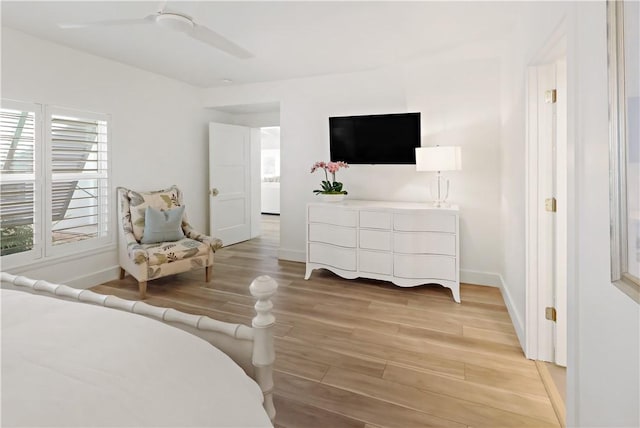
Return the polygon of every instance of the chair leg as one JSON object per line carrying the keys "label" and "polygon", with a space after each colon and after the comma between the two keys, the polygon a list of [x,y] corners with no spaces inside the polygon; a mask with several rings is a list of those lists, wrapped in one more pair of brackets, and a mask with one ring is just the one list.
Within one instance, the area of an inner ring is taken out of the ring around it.
{"label": "chair leg", "polygon": [[207,283],[210,282],[211,276],[212,266],[207,266],[205,269],[205,279]]}
{"label": "chair leg", "polygon": [[121,267],[120,270],[119,279],[122,280],[125,278],[126,271]]}
{"label": "chair leg", "polygon": [[146,295],[147,283],[146,281],[142,282],[139,282],[139,288],[140,300],[145,299]]}

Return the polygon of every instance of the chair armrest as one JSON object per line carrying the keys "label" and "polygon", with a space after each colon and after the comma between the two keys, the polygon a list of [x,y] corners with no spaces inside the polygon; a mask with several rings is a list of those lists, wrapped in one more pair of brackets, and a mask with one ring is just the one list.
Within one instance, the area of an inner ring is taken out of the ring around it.
{"label": "chair armrest", "polygon": [[186,237],[201,242],[205,243],[210,246],[210,247],[214,253],[223,246],[222,240],[212,237],[205,235],[197,231],[187,222],[183,222],[183,230]]}
{"label": "chair armrest", "polygon": [[127,250],[129,257],[133,260],[135,264],[139,265],[148,262],[148,253],[140,244],[135,238],[132,232],[125,232],[123,236],[124,236],[126,242]]}

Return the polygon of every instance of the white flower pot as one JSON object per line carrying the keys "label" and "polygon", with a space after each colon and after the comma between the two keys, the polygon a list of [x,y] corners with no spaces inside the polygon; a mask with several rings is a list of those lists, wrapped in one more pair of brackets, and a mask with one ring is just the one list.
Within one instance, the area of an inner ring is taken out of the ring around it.
{"label": "white flower pot", "polygon": [[345,199],[345,194],[323,194],[321,193],[317,195],[320,200],[324,202],[337,202],[341,201]]}

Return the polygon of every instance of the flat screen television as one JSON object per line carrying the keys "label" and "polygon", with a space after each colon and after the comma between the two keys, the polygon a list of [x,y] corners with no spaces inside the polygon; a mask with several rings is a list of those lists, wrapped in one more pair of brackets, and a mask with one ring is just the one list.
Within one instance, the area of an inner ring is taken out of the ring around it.
{"label": "flat screen television", "polygon": [[329,117],[330,137],[330,160],[335,161],[344,161],[350,164],[416,164],[415,148],[420,146],[420,113],[402,113],[398,114],[367,115],[359,116],[337,117]]}

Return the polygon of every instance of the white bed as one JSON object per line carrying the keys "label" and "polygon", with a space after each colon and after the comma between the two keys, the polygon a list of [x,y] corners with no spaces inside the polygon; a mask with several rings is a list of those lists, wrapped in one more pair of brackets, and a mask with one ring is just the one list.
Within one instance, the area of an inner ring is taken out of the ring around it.
{"label": "white bed", "polygon": [[[58,426],[62,427],[115,426],[269,427],[275,412],[271,401],[273,348],[270,332],[273,322],[269,298],[275,291],[275,282],[267,277],[259,277],[252,285],[252,293],[259,294],[254,328],[221,322],[150,305],[40,281],[35,281],[2,273],[2,282],[21,285],[34,293],[52,291],[58,298],[7,289],[2,289],[2,426]],[[211,343],[221,340],[223,352],[206,341],[184,330],[201,332]],[[253,370],[239,367],[247,364],[247,350]],[[150,317],[160,318],[179,327],[169,326]],[[233,353],[240,366],[224,352]],[[255,376],[260,385],[244,372]]]}

